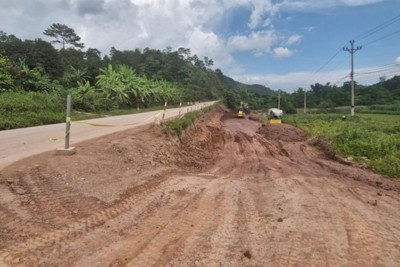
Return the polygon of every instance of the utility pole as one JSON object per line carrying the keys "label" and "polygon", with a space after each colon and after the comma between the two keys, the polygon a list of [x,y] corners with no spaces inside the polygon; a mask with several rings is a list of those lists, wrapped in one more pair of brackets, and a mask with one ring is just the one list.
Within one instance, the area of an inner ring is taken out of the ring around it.
{"label": "utility pole", "polygon": [[278,109],[280,109],[280,89],[278,92]]}
{"label": "utility pole", "polygon": [[306,103],[306,90],[304,90],[304,114],[306,114],[307,110],[306,105],[307,101]]}
{"label": "utility pole", "polygon": [[355,107],[354,100],[354,53],[357,51],[362,49],[362,47],[361,46],[357,46],[355,49],[354,46],[355,40],[350,40],[350,42],[351,48],[346,47],[342,47],[344,51],[348,51],[351,55],[351,71],[350,75],[351,79],[351,116],[354,116],[354,111]]}

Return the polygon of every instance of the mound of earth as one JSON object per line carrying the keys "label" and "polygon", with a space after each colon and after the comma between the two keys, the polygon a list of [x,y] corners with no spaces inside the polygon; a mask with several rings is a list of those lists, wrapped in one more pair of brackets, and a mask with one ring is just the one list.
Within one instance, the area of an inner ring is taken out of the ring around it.
{"label": "mound of earth", "polygon": [[307,140],[307,135],[301,130],[293,126],[286,124],[269,124],[265,126],[264,126],[256,132],[262,135],[268,140],[278,141],[293,142],[302,142]]}

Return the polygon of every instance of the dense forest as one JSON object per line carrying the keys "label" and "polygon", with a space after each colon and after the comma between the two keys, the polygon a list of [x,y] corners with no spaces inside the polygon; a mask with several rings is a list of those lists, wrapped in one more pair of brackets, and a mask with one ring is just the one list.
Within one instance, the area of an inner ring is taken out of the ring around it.
{"label": "dense forest", "polygon": [[[65,25],[55,23],[42,33],[51,38],[50,43],[40,38],[33,40],[22,40],[13,35],[0,31],[0,99],[13,99],[12,103],[16,104],[23,95],[34,92],[50,99],[64,101],[66,94],[73,94],[73,109],[89,112],[101,112],[115,109],[148,107],[161,104],[165,101],[174,103],[218,99],[223,99],[228,107],[236,109],[241,101],[247,102],[251,109],[265,109],[278,106],[278,92],[261,85],[246,85],[233,80],[217,68],[213,68],[213,60],[206,57],[200,58],[188,48],[181,47],[175,50],[168,47],[162,50],[148,48],[121,51],[112,46],[108,55],[103,56],[97,48],[86,48],[74,30]],[[356,84],[356,105],[389,104],[400,100],[400,75],[388,80],[382,80],[373,86],[364,86]],[[307,88],[307,107],[312,108],[330,108],[338,106],[349,106],[350,98],[350,83],[346,82],[342,86],[315,84]],[[291,94],[283,88],[279,91],[281,107],[287,112],[292,113],[304,106],[304,89],[300,88]]]}

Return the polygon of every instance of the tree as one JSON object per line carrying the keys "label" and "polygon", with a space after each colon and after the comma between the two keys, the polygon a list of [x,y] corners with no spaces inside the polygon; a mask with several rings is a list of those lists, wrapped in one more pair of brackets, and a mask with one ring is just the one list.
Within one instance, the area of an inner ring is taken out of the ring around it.
{"label": "tree", "polygon": [[74,29],[68,27],[67,25],[58,23],[53,23],[50,27],[43,32],[43,34],[52,37],[56,39],[51,43],[61,44],[62,45],[62,49],[65,49],[65,45],[69,44],[70,45],[77,48],[83,48],[84,44],[78,42],[82,39],[75,33]]}
{"label": "tree", "polygon": [[13,88],[13,82],[14,84],[13,78],[11,75],[11,66],[7,58],[0,55],[0,92],[9,90]]}
{"label": "tree", "polygon": [[99,74],[99,69],[103,67],[103,63],[101,57],[101,52],[97,49],[93,48],[89,48],[86,52],[85,57],[86,61],[86,65],[88,80],[89,80],[91,84],[95,84],[96,80],[96,75],[97,77],[100,73]]}
{"label": "tree", "polygon": [[42,66],[51,79],[56,79],[62,77],[64,70],[66,67],[62,65],[62,60],[59,55],[57,51],[50,43],[40,39],[35,39],[37,40],[31,41],[26,40],[24,43],[29,50],[25,57],[26,58],[26,62],[30,68],[34,68],[38,66]]}

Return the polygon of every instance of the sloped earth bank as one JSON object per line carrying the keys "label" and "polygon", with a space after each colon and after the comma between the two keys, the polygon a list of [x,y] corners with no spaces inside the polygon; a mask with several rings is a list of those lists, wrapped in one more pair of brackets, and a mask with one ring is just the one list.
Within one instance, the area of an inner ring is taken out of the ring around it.
{"label": "sloped earth bank", "polygon": [[158,127],[146,127],[114,134],[77,145],[78,155],[63,157],[48,153],[23,160],[1,171],[0,180],[0,266],[256,266],[400,266],[400,184],[365,170],[331,161],[317,148],[309,146],[304,133],[288,125],[272,125],[258,130],[258,123],[247,119],[236,119],[233,114],[220,110],[215,110],[201,118],[180,141],[172,137],[166,137]]}

